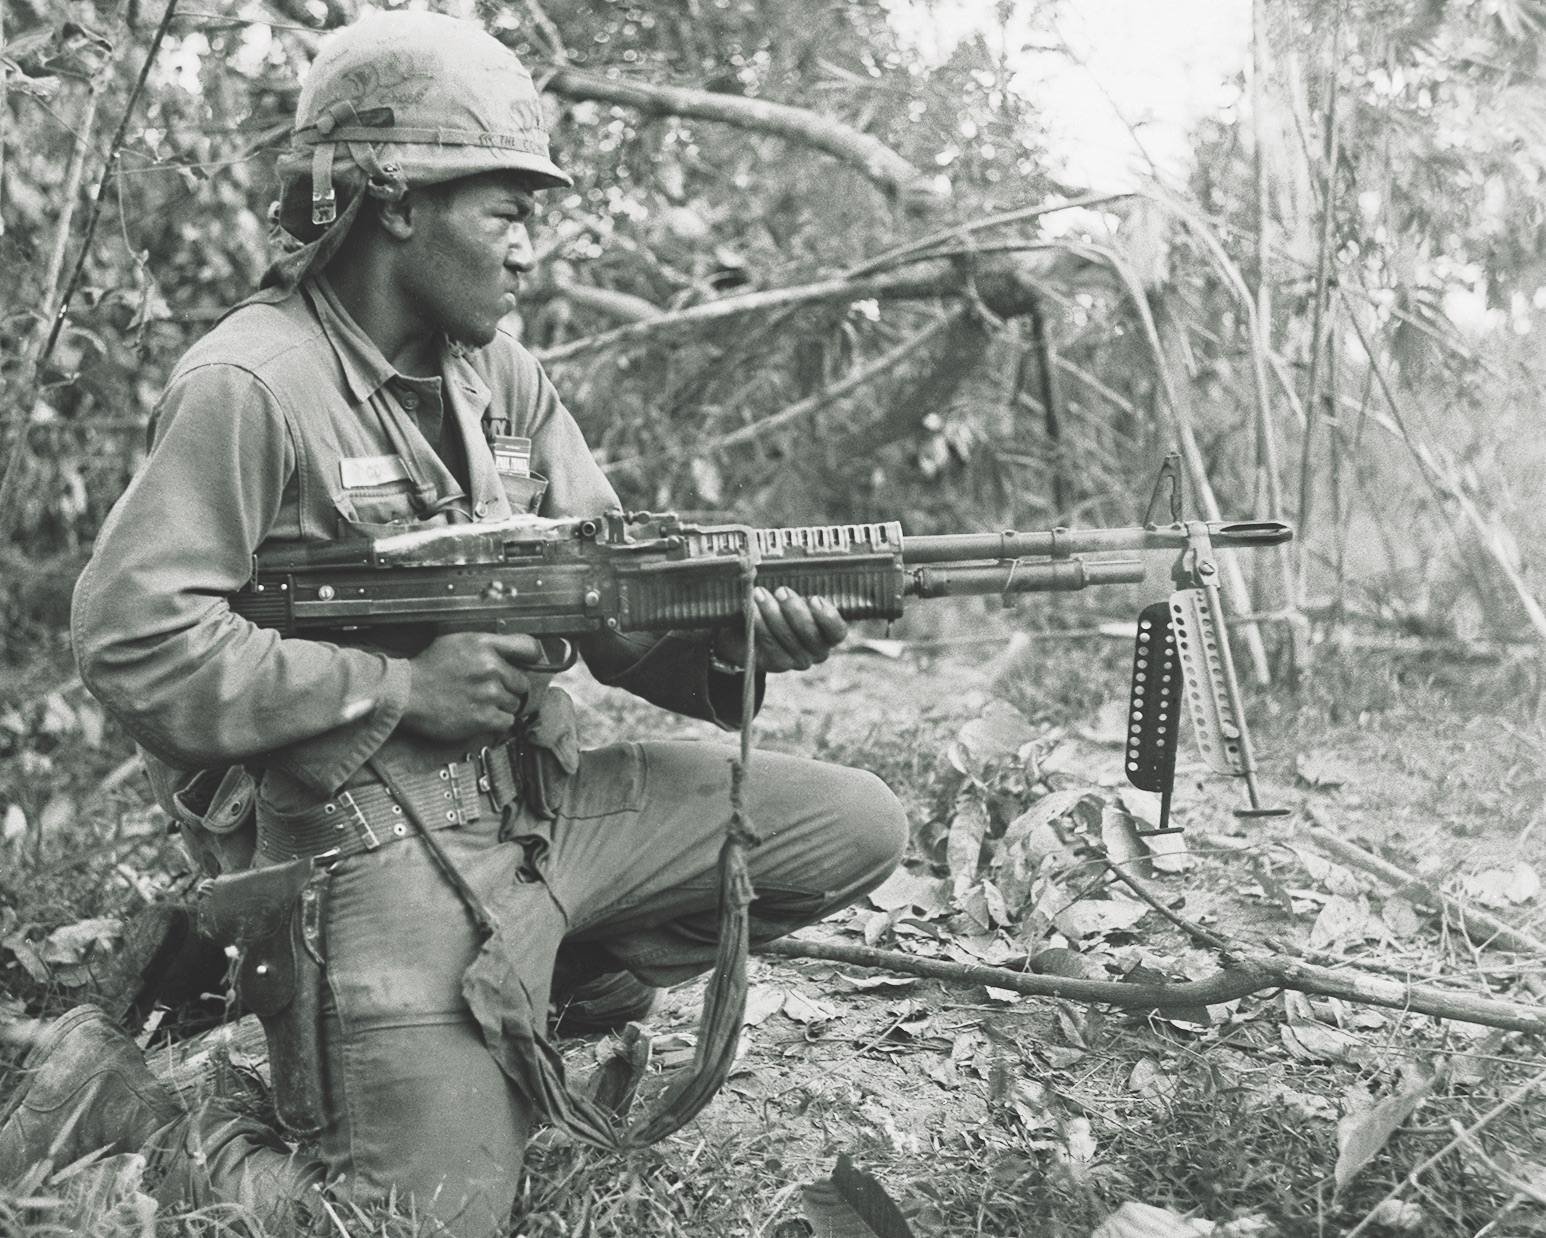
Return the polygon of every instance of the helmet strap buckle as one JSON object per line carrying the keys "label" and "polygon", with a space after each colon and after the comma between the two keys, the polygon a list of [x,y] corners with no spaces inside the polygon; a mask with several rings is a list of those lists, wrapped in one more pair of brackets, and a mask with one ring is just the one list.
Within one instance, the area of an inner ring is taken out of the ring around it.
{"label": "helmet strap buckle", "polygon": [[325,141],[317,144],[313,151],[312,164],[312,205],[311,222],[318,226],[330,224],[337,218],[336,197],[332,182],[332,169],[334,154],[334,143]]}

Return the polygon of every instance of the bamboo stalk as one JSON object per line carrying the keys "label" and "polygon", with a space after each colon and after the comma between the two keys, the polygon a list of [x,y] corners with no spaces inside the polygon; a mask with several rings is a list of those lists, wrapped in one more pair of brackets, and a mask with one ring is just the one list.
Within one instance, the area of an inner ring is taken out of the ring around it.
{"label": "bamboo stalk", "polygon": [[[1546,610],[1509,559],[1505,550],[1459,481],[1449,475],[1426,443],[1411,431],[1384,373],[1378,364],[1363,328],[1349,306],[1349,318],[1366,354],[1394,422],[1395,430],[1413,453],[1430,485],[1454,499],[1466,520],[1473,526],[1488,554],[1515,593],[1542,644],[1546,646]],[[1464,556],[1462,546],[1462,561],[1470,571],[1470,560]],[[1347,302],[1346,290],[1339,290],[1345,306]]]}
{"label": "bamboo stalk", "polygon": [[[1419,877],[1369,852],[1323,828],[1313,827],[1307,834],[1311,841],[1343,862],[1377,877],[1395,887],[1398,893],[1411,897],[1413,901],[1448,914],[1473,938],[1480,937],[1511,949],[1546,956],[1546,942],[1482,910],[1444,893]],[[1484,933],[1474,932],[1478,926]]]}
{"label": "bamboo stalk", "polygon": [[1273,954],[1238,958],[1222,971],[1206,980],[1146,985],[1019,972],[999,967],[958,963],[857,946],[786,938],[758,945],[759,954],[830,961],[961,983],[988,985],[1024,994],[1139,1010],[1193,1008],[1226,1002],[1266,990],[1283,989],[1512,1030],[1546,1034],[1546,1009],[1425,987],[1359,973],[1342,973]]}
{"label": "bamboo stalk", "polygon": [[1317,268],[1305,405],[1307,416],[1301,448],[1298,523],[1299,555],[1299,593],[1306,595],[1310,559],[1308,540],[1311,524],[1314,476],[1313,454],[1322,353],[1327,342],[1326,322],[1329,306],[1331,251],[1334,236],[1339,148],[1337,77],[1340,69],[1340,57],[1343,32],[1343,14],[1339,5],[1332,38],[1324,146],[1325,164],[1321,199],[1322,225],[1317,257]]}

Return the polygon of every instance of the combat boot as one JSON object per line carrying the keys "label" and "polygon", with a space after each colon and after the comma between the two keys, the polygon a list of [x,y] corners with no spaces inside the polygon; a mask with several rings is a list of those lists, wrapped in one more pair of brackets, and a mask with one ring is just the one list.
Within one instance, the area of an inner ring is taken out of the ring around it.
{"label": "combat boot", "polygon": [[142,1052],[97,1007],[81,1004],[47,1026],[27,1054],[22,1065],[23,1076],[0,1121],[0,1182],[14,1182],[36,1163],[48,1158],[57,1169],[99,1149],[111,1154],[142,1149],[155,1134],[185,1114],[175,1096],[148,1071]]}
{"label": "combat boot", "polygon": [[47,1026],[21,1063],[24,1076],[0,1120],[0,1184],[12,1184],[45,1159],[58,1169],[94,1151],[143,1153],[147,1159],[147,1187],[161,1205],[203,1207],[213,1203],[238,1204],[273,1236],[301,1229],[318,1206],[322,1167],[290,1151],[270,1128],[212,1102],[191,1113],[173,1091],[150,1072],[140,1049],[97,1007],[82,1004]]}

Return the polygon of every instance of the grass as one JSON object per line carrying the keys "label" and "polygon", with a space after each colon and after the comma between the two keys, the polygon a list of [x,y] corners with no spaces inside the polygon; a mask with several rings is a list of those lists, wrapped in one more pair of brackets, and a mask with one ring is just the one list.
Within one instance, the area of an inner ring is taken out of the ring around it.
{"label": "grass", "polygon": [[[1252,1232],[1306,1238],[1346,1233],[1406,1174],[1540,1066],[1541,1046],[1511,1035],[1489,1045],[1482,1069],[1446,1083],[1340,1196],[1332,1187],[1338,1133],[1331,1117],[1306,1118],[1299,1095],[1341,1113],[1394,1091],[1402,1066],[1475,1047],[1429,1021],[1393,1017],[1368,1037],[1375,1051],[1360,1063],[1300,1063],[1281,1050],[1282,1001],[1249,1002],[1246,1020],[1199,1034],[1116,1015],[1092,1021],[1041,1002],[984,1006],[982,992],[927,983],[903,994],[850,994],[831,1023],[801,1026],[778,1014],[748,1034],[742,1073],[699,1121],[658,1147],[623,1157],[601,1156],[546,1131],[533,1143],[512,1233],[531,1238],[656,1234],[695,1238],[801,1238],[800,1185],[828,1174],[839,1152],[879,1179],[907,1214],[918,1238],[1087,1235],[1124,1200],[1142,1201]],[[1327,749],[1347,763],[1350,783],[1316,801],[1350,831],[1469,862],[1481,854],[1520,855],[1544,796],[1530,668],[1326,650],[1304,689],[1253,695],[1249,705],[1268,777],[1292,790],[1295,755]],[[13,947],[43,951],[52,930],[91,917],[125,917],[153,893],[186,887],[185,866],[147,806],[139,777],[100,790],[132,749],[110,723],[97,734],[87,702],[74,689],[49,702],[69,667],[54,655],[22,668],[0,706],[0,805],[18,807],[28,828],[0,843],[0,984],[8,1008],[47,1016],[92,994],[92,956],[33,975]],[[915,821],[915,866],[938,864],[943,830],[965,780],[948,752],[972,691],[1014,703],[1038,735],[1072,732],[1126,692],[1127,650],[1108,645],[1033,648],[987,667],[943,662],[933,667],[843,658],[769,708],[769,743],[874,770],[899,792]],[[1420,1236],[1546,1234],[1546,1210],[1513,1198],[1476,1159],[1453,1153],[1404,1196],[1422,1209],[1406,1232]],[[61,1183],[36,1191],[66,1202],[28,1205],[0,1188],[0,1232],[31,1237],[90,1229],[104,1238],[143,1234],[142,1218],[122,1200],[82,1217]],[[1172,886],[1191,914],[1209,898],[1234,901],[1251,872],[1232,851],[1214,855],[1198,840],[1199,867]],[[1482,1140],[1525,1166],[1546,1166],[1540,1100],[1498,1120]],[[754,981],[836,998],[832,968],[759,960]],[[996,830],[1034,794],[1022,769],[998,769],[989,779]],[[585,698],[596,728],[655,729],[655,715],[631,703]],[[356,1235],[410,1232],[411,1217],[361,1216],[340,1205],[324,1228]],[[216,1213],[161,1214],[163,1232],[232,1232]],[[1116,948],[1180,959],[1186,944],[1149,929]],[[1464,969],[1475,962],[1423,942],[1404,946],[1420,968]],[[1172,1084],[1159,1100],[1130,1087],[1135,1066],[1152,1060]],[[910,1040],[886,1033],[909,1002],[921,1031]],[[1088,1120],[1094,1156],[1070,1157],[1070,1132]],[[1263,832],[1244,841],[1271,850],[1285,837]],[[672,1008],[684,1027],[693,1013],[690,993]],[[589,1044],[567,1043],[573,1062],[588,1059]],[[16,1082],[0,1074],[0,1096]]]}

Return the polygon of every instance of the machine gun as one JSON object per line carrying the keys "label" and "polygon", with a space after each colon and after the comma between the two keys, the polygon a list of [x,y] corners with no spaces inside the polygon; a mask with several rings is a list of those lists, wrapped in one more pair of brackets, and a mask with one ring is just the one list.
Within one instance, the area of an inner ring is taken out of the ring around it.
{"label": "machine gun", "polygon": [[1161,830],[1167,832],[1181,698],[1185,696],[1204,758],[1215,771],[1245,778],[1252,815],[1275,812],[1261,807],[1240,695],[1221,618],[1215,550],[1264,547],[1288,541],[1293,531],[1282,522],[1203,522],[1178,519],[1135,528],[906,536],[897,521],[793,528],[688,524],[669,514],[611,512],[599,518],[550,519],[526,515],[498,522],[440,526],[375,537],[306,544],[255,558],[251,580],[229,599],[234,613],[289,637],[425,622],[446,631],[476,629],[534,635],[559,652],[534,670],[559,672],[575,662],[574,638],[602,631],[636,632],[715,627],[743,619],[748,582],[827,599],[849,620],[899,618],[906,598],[1063,591],[1144,581],[1146,552],[1172,553],[1174,593],[1144,609],[1139,618],[1125,765],[1132,784],[1161,794]]}

